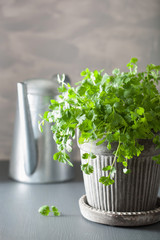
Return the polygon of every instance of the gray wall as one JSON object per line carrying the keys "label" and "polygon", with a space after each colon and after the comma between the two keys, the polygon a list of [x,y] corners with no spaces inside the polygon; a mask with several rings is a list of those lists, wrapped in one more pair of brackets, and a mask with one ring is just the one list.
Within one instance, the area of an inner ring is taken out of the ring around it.
{"label": "gray wall", "polygon": [[128,0],[30,0],[1,0],[0,3],[0,159],[9,159],[11,150],[15,112],[16,100],[16,83],[29,78],[49,78],[56,73],[68,73],[73,82],[80,80],[80,72],[87,67],[94,70],[95,68],[99,70],[103,68],[110,73],[114,67],[119,67],[125,71],[125,66],[131,57],[139,57],[140,69],[144,69],[144,66],[149,63],[160,64],[160,0],[136,0],[132,1]]}

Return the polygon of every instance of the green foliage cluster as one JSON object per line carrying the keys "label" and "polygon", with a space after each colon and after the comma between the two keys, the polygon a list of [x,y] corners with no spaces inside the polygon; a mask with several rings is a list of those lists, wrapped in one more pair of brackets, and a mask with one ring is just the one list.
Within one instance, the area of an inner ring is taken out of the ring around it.
{"label": "green foliage cluster", "polygon": [[[129,173],[128,164],[128,160],[135,156],[139,156],[145,147],[139,143],[138,139],[151,139],[160,149],[160,138],[158,134],[160,130],[160,95],[156,87],[160,78],[160,67],[153,64],[147,65],[146,70],[138,73],[137,68],[137,59],[133,57],[127,65],[129,72],[122,72],[118,69],[114,69],[111,75],[96,70],[92,72],[87,68],[81,74],[83,79],[75,85],[77,87],[71,87],[70,84],[65,83],[65,76],[58,76],[58,81],[60,85],[58,89],[60,93],[58,101],[52,99],[48,111],[44,113],[42,122],[39,125],[42,131],[42,126],[46,120],[52,124],[51,129],[53,133],[53,137],[58,147],[58,152],[54,154],[54,160],[72,165],[67,152],[72,152],[72,144],[75,137],[75,130],[79,129],[80,133],[79,144],[100,139],[97,143],[97,146],[107,141],[106,146],[111,151],[111,142],[118,142],[118,146],[116,151],[114,151],[114,160],[112,166],[106,166],[102,171],[108,171],[108,177],[102,177],[99,181],[106,185],[114,184],[114,175],[116,171],[115,166],[115,161],[122,163],[124,173]],[[88,163],[82,164],[81,169],[87,174],[91,174],[94,169],[89,164],[89,159],[96,156],[91,153],[85,153],[81,158],[88,159]],[[160,155],[153,158],[156,162],[160,164]]]}

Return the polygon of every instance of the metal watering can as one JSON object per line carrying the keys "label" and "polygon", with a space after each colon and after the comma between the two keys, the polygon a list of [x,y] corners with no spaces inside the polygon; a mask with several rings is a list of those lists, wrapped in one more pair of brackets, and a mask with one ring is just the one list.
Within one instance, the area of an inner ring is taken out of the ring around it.
{"label": "metal watering can", "polygon": [[[13,179],[21,182],[30,183],[42,183],[57,182],[66,181],[72,179],[74,176],[73,168],[67,165],[58,162],[53,160],[53,155],[57,150],[56,143],[54,142],[51,130],[50,131],[51,126],[49,123],[45,123],[44,127],[44,131],[45,132],[41,133],[38,128],[38,120],[40,120],[39,114],[43,115],[44,112],[48,110],[48,106],[50,102],[50,99],[56,99],[58,94],[57,89],[58,85],[56,79],[55,75],[52,80],[37,79],[27,80],[23,82],[17,83],[17,107],[14,130],[12,150],[9,169],[9,176]],[[70,82],[69,76],[66,76],[65,81]]]}

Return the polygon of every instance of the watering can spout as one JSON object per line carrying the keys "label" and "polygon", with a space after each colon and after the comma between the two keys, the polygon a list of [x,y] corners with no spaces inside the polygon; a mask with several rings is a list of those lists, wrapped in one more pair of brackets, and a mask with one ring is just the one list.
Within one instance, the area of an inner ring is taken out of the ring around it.
{"label": "watering can spout", "polygon": [[35,140],[32,126],[31,117],[28,100],[27,93],[27,88],[26,83],[22,82],[17,84],[18,101],[19,117],[20,122],[20,126],[22,130],[22,140],[21,138],[23,151],[24,159],[23,157],[24,163],[24,169],[26,173],[28,176],[33,174],[36,168],[37,162],[37,155],[36,140]]}

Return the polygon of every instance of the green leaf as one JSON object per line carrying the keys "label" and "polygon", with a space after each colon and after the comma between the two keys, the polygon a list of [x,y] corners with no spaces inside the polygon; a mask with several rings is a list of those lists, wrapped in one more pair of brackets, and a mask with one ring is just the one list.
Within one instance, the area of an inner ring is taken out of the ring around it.
{"label": "green leaf", "polygon": [[60,216],[60,212],[58,211],[56,212],[54,212],[54,216]]}
{"label": "green leaf", "polygon": [[120,153],[117,159],[117,162],[123,162],[124,160],[124,158]]}
{"label": "green leaf", "polygon": [[85,153],[82,155],[82,159],[88,159],[89,157],[89,153]]}
{"label": "green leaf", "polygon": [[58,160],[59,157],[61,153],[59,152],[58,152],[54,154],[53,157],[54,160]]}
{"label": "green leaf", "polygon": [[[69,160],[70,158],[68,154],[64,152],[62,156],[63,159],[64,157],[64,161],[67,163],[68,163],[69,166],[73,167],[73,165]],[[62,162],[63,162],[63,161],[62,160]]]}
{"label": "green leaf", "polygon": [[101,170],[106,171],[110,171],[109,175],[110,176],[108,177],[113,179],[114,175],[115,175],[116,171],[115,167],[109,165],[105,167]]}
{"label": "green leaf", "polygon": [[106,84],[104,83],[109,83],[110,82],[110,78],[108,74],[105,73],[102,78],[101,81],[101,85]]}
{"label": "green leaf", "polygon": [[138,60],[137,58],[131,58],[130,62],[136,64]]}
{"label": "green leaf", "polygon": [[99,183],[100,182],[106,186],[112,185],[114,182],[113,178],[112,180],[109,176],[107,177],[103,176],[99,179]]}
{"label": "green leaf", "polygon": [[50,212],[50,209],[48,205],[43,205],[45,206],[40,207],[38,211],[41,215],[46,216],[48,216]]}
{"label": "green leaf", "polygon": [[137,114],[142,115],[144,114],[144,108],[140,107],[136,110]]}
{"label": "green leaf", "polygon": [[149,72],[154,69],[155,69],[155,65],[153,64],[149,64],[148,66],[147,64],[146,70]]}
{"label": "green leaf", "polygon": [[72,168],[73,166],[73,164],[69,161],[70,157],[69,156],[66,152],[60,151],[58,152],[53,155],[53,159],[56,160],[58,160],[60,162],[69,164]]}
{"label": "green leaf", "polygon": [[127,161],[123,161],[122,163],[124,167],[127,167],[128,165]]}
{"label": "green leaf", "polygon": [[108,114],[112,113],[112,106],[110,104],[106,104],[105,107],[105,112]]}
{"label": "green leaf", "polygon": [[64,85],[60,87],[59,86],[58,90],[60,93],[67,92],[67,90]]}
{"label": "green leaf", "polygon": [[78,121],[78,125],[82,124],[85,119],[86,119],[86,115],[82,115],[80,116],[79,116],[75,119]]}
{"label": "green leaf", "polygon": [[89,165],[89,163],[85,163],[87,164],[83,164],[81,165],[81,169],[84,173],[85,171],[85,174],[90,175],[92,172],[93,174],[93,166]]}
{"label": "green leaf", "polygon": [[156,149],[159,149],[160,147],[160,136],[158,135],[156,135],[153,139],[153,143],[156,144]]}
{"label": "green leaf", "polygon": [[85,153],[82,155],[82,159],[87,159],[92,158],[90,159],[95,159],[97,156],[92,153]]}
{"label": "green leaf", "polygon": [[120,112],[120,113],[124,111],[124,108],[122,103],[120,102],[115,102],[117,103],[113,103],[115,104],[113,105],[116,110],[116,111]]}
{"label": "green leaf", "polygon": [[113,128],[119,126],[127,126],[127,124],[125,120],[122,116],[122,114],[121,116],[118,112],[117,114],[115,111],[108,117],[108,121],[112,124],[111,125]]}
{"label": "green leaf", "polygon": [[129,63],[128,62],[127,67],[130,69],[134,67],[134,65],[130,63]]}
{"label": "green leaf", "polygon": [[51,131],[54,133],[57,129],[57,126],[56,125],[52,125],[51,127]]}
{"label": "green leaf", "polygon": [[92,133],[90,132],[82,132],[81,135],[78,140],[79,144],[82,144],[87,141],[87,139],[91,137],[92,135]]}
{"label": "green leaf", "polygon": [[119,75],[120,73],[120,69],[116,68],[112,71],[113,76],[114,75]]}
{"label": "green leaf", "polygon": [[153,157],[152,156],[152,160],[153,160],[158,164],[160,164],[160,154],[158,155],[157,155]]}
{"label": "green leaf", "polygon": [[82,71],[81,74],[81,76],[85,76],[86,75],[86,71]]}
{"label": "green leaf", "polygon": [[55,217],[56,216],[60,216],[60,213],[57,207],[53,206],[51,206],[51,209]]}
{"label": "green leaf", "polygon": [[43,116],[43,119],[48,120],[48,115],[49,111],[46,111]]}
{"label": "green leaf", "polygon": [[81,96],[83,96],[85,94],[86,90],[87,89],[83,86],[79,86],[78,88],[77,86],[77,93]]}
{"label": "green leaf", "polygon": [[111,150],[111,144],[109,142],[107,146],[108,150]]}
{"label": "green leaf", "polygon": [[72,99],[76,98],[76,94],[73,88],[69,88],[71,89],[68,89],[68,97],[70,98],[74,98]]}
{"label": "green leaf", "polygon": [[52,99],[51,101],[50,99],[51,105],[49,105],[49,109],[52,110],[58,109],[59,105],[59,104],[56,100]]}
{"label": "green leaf", "polygon": [[91,152],[90,154],[90,158],[93,159],[97,158],[97,156]]}
{"label": "green leaf", "polygon": [[125,89],[124,93],[124,97],[128,99],[127,100],[132,97],[133,97],[133,89],[131,88],[127,89],[129,88]]}
{"label": "green leaf", "polygon": [[112,166],[109,165],[107,166],[102,169],[104,171],[108,171],[112,169]]}
{"label": "green leaf", "polygon": [[104,139],[101,140],[96,143],[97,146],[100,145],[106,141],[105,137]]}

